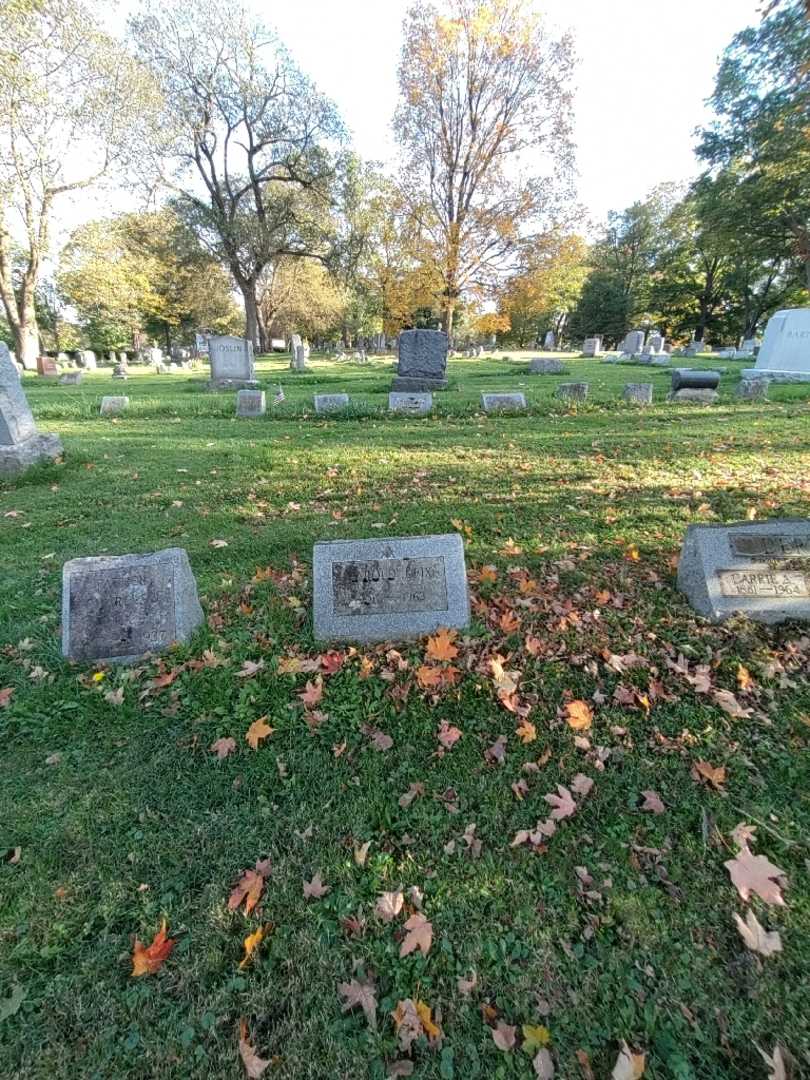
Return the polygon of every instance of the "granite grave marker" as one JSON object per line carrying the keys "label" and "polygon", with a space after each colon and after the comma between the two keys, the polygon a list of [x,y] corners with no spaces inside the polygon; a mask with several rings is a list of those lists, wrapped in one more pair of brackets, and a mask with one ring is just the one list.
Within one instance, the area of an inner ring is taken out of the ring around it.
{"label": "granite grave marker", "polygon": [[391,391],[388,397],[388,408],[391,413],[404,413],[412,415],[427,415],[432,409],[433,401],[431,392],[415,392],[409,393]]}
{"label": "granite grave marker", "polygon": [[418,329],[401,332],[399,336],[399,349],[397,373],[391,388],[393,392],[422,392],[446,389],[447,385],[446,373],[448,350],[448,337],[442,331]]}
{"label": "granite grave marker", "polygon": [[0,342],[0,476],[12,476],[23,472],[33,464],[58,458],[63,452],[61,441],[55,434],[39,433],[22,387],[19,374],[11,359],[6,343]]}
{"label": "granite grave marker", "polygon": [[497,412],[512,412],[525,410],[527,406],[524,394],[519,392],[509,393],[489,393],[483,392],[481,396],[481,404],[484,411],[488,413]]}
{"label": "granite grave marker", "polygon": [[210,389],[258,389],[258,384],[255,378],[255,367],[252,341],[228,335],[209,337],[209,358],[211,370],[211,378],[208,384]]}

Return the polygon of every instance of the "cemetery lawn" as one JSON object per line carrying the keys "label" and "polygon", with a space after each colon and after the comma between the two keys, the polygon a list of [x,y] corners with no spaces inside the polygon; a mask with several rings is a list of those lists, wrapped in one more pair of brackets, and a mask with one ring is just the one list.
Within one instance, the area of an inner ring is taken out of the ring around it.
{"label": "cemetery lawn", "polygon": [[[646,1056],[645,1079],[748,1080],[771,1075],[760,1053],[784,1045],[801,1076],[810,1066],[807,978],[810,962],[808,747],[810,740],[810,633],[807,626],[706,625],[675,589],[675,564],[688,523],[810,516],[810,386],[773,387],[770,402],[737,403],[733,361],[715,408],[664,404],[668,372],[572,359],[570,376],[528,377],[524,358],[450,362],[451,387],[427,419],[384,416],[391,360],[355,365],[313,358],[309,374],[291,375],[282,356],[258,364],[269,399],[280,381],[287,400],[261,420],[235,420],[234,395],[202,392],[203,376],[134,374],[125,385],[98,371],[76,388],[23,379],[38,425],[63,437],[66,457],[0,489],[0,1077],[240,1077],[239,1020],[272,1078],[384,1078],[393,1061],[412,1060],[414,1078],[528,1078],[544,1041],[563,1080],[610,1077],[622,1040]],[[436,660],[423,642],[379,648],[318,649],[311,639],[310,557],[315,540],[462,531],[475,608],[472,627]],[[128,670],[69,664],[60,658],[60,566],[74,556],[152,551],[171,545],[187,549],[208,623],[187,646]],[[780,868],[784,906],[740,897],[725,866],[739,850],[731,833],[742,822],[754,828],[751,849]],[[165,921],[176,946],[156,974],[132,978],[133,937],[148,945]],[[227,906],[241,873],[267,857],[272,863],[258,907],[248,916]],[[511,844],[552,811],[545,797],[573,784],[576,807],[544,842]],[[746,948],[732,916],[749,912],[781,937],[782,951],[765,957]],[[476,407],[480,391],[524,390],[531,406],[524,416],[484,417]],[[424,1002],[422,1034],[403,1052],[391,1012],[405,999]],[[347,390],[353,403],[346,418],[315,419],[311,394]],[[589,404],[569,411],[552,397],[559,381],[590,381]],[[618,400],[625,382],[655,382],[656,404],[643,412]],[[418,907],[433,928],[429,949],[400,955]],[[367,1010],[343,1010],[338,985],[374,980]],[[130,412],[114,422],[97,416],[101,394],[129,394]],[[374,912],[379,895],[404,890],[404,905],[389,923]],[[243,940],[261,926],[265,938],[242,969]],[[245,733],[261,717],[273,732],[251,749]],[[303,886],[319,874],[328,892],[305,899]],[[236,748],[220,761],[210,746],[229,737]],[[643,808],[646,791],[661,798],[663,813]]]}

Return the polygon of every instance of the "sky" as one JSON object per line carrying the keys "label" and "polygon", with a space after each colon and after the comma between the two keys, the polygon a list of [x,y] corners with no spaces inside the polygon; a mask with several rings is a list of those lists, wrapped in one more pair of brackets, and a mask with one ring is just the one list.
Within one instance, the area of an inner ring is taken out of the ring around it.
{"label": "sky", "polygon": [[[694,130],[711,115],[704,104],[712,89],[719,56],[736,31],[759,20],[760,0],[538,0],[535,5],[560,29],[572,29],[578,58],[574,112],[579,175],[578,194],[593,224],[602,221],[609,210],[625,208],[662,182],[688,180],[700,170],[693,153]],[[397,74],[403,17],[408,0],[245,0],[267,26],[274,28],[303,71],[336,103],[363,158],[392,163],[396,151],[390,125],[397,98]],[[88,196],[61,210],[61,234],[83,220],[111,212],[111,202]],[[136,8],[136,0],[121,0],[111,20],[121,28],[128,12]]]}

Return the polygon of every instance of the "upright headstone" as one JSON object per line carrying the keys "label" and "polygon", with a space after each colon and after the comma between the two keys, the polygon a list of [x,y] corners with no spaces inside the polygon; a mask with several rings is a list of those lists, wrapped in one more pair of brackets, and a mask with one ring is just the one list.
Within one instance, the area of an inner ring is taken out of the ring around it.
{"label": "upright headstone", "polygon": [[[68,355],[63,351],[59,351],[56,359],[58,364],[66,364],[70,363],[70,359]],[[81,359],[78,360],[79,366],[81,366]]]}
{"label": "upright headstone", "polygon": [[720,525],[690,525],[686,533],[678,569],[678,586],[698,612],[714,623],[736,615],[745,615],[756,621],[776,623],[792,619],[810,621],[810,520],[775,519],[767,522]]}
{"label": "upright headstone", "polygon": [[175,642],[186,642],[204,620],[194,577],[185,550],[171,547],[152,554],[78,558],[68,561],[63,568],[62,610],[62,649],[64,657],[79,661],[135,662],[146,654],[165,650]]}
{"label": "upright headstone", "polygon": [[738,386],[737,395],[742,400],[755,401],[768,399],[770,380],[766,378],[757,378],[755,379],[742,379]]}
{"label": "upright headstone", "polygon": [[60,385],[80,385],[83,377],[83,373],[80,369],[75,371],[69,371],[64,373],[60,376],[58,381]]}
{"label": "upright headstone", "polygon": [[242,389],[237,392],[236,399],[236,416],[242,418],[251,418],[260,416],[266,414],[266,400],[264,391],[256,390]]}
{"label": "upright headstone", "polygon": [[556,359],[542,358],[534,358],[530,361],[529,370],[530,374],[565,374],[569,371],[562,362]]}
{"label": "upright headstone", "polygon": [[291,369],[298,371],[306,371],[306,360],[307,358],[304,345],[302,344],[294,346],[291,363]]}
{"label": "upright headstone", "polygon": [[123,413],[128,408],[130,400],[128,396],[120,396],[111,395],[102,397],[100,408],[100,416],[117,416]]}
{"label": "upright headstone", "polygon": [[589,383],[560,383],[556,390],[556,396],[563,400],[578,402],[583,402],[588,398],[589,387]]}
{"label": "upright headstone", "polygon": [[317,543],[313,553],[314,612],[314,635],[317,641],[360,641],[405,640],[429,634],[441,627],[464,628],[469,624],[470,611],[462,537],[458,533],[432,536],[389,538]]}
{"label": "upright headstone", "polygon": [[446,389],[447,385],[446,373],[448,349],[448,336],[440,331],[419,329],[404,331],[399,335],[399,353],[397,375],[392,384],[392,391],[416,392]]}
{"label": "upright headstone", "polygon": [[653,401],[653,384],[645,383],[629,383],[624,386],[623,396],[624,400],[631,403],[642,405],[650,405]]}
{"label": "upright headstone", "polygon": [[634,330],[627,333],[620,347],[623,353],[627,353],[632,356],[640,354],[643,348],[645,341],[645,332],[641,330]]}
{"label": "upright headstone", "polygon": [[209,357],[211,369],[211,378],[208,384],[210,389],[257,389],[258,384],[255,378],[255,367],[252,341],[227,335],[225,336],[210,336],[209,341]]}
{"label": "upright headstone", "polygon": [[164,355],[162,349],[155,347],[151,347],[146,350],[147,362],[155,366],[162,365],[164,361]]}
{"label": "upright headstone", "polygon": [[127,380],[129,373],[128,363],[124,360],[113,367],[112,378]]}
{"label": "upright headstone", "polygon": [[39,375],[44,377],[53,378],[58,376],[58,369],[56,363],[52,358],[43,355],[37,358],[37,371]]}
{"label": "upright headstone", "polygon": [[316,413],[321,414],[340,411],[347,408],[349,404],[349,396],[344,393],[337,393],[335,394],[318,394],[314,395],[314,406]]}
{"label": "upright headstone", "polygon": [[481,406],[486,413],[497,412],[514,412],[527,409],[524,393],[481,393]]}
{"label": "upright headstone", "polygon": [[[97,358],[95,352],[92,350],[81,350],[78,355],[79,357],[77,363],[86,370],[97,370]],[[114,354],[110,355],[114,358]]]}
{"label": "upright headstone", "polygon": [[708,351],[703,341],[694,340],[684,349],[684,355],[689,358],[693,358],[703,352],[707,352]]}
{"label": "upright headstone", "polygon": [[583,344],[582,353],[583,357],[594,357],[601,351],[601,337],[600,336],[586,338]]}
{"label": "upright headstone", "polygon": [[544,343],[544,347],[546,350],[553,351],[556,347],[556,337],[554,331],[549,331],[545,334]]}
{"label": "upright headstone", "polygon": [[431,392],[415,392],[411,393],[401,392],[390,392],[388,398],[388,408],[391,413],[403,413],[411,415],[427,415],[432,409],[433,400]]}
{"label": "upright headstone", "polygon": [[775,382],[801,382],[810,381],[810,308],[796,308],[778,311],[768,320],[762,345],[759,350],[754,368],[742,370],[743,378],[757,378],[766,377]]}
{"label": "upright headstone", "polygon": [[54,460],[64,452],[61,442],[55,434],[39,433],[22,387],[19,374],[10,357],[6,344],[0,341],[0,476],[12,476],[23,472],[32,465],[43,461]]}
{"label": "upright headstone", "polygon": [[195,350],[198,356],[203,356],[208,355],[209,349],[209,336],[206,334],[197,332],[195,335]]}
{"label": "upright headstone", "polygon": [[286,341],[282,338],[273,338],[270,342],[270,346],[271,352],[282,352],[286,351]]}

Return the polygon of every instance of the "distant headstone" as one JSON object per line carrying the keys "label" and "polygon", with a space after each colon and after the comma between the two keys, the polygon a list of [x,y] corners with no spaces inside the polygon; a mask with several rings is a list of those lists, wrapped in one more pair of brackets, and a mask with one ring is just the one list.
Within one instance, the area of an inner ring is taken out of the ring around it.
{"label": "distant headstone", "polygon": [[128,408],[130,400],[128,396],[115,396],[111,395],[102,397],[100,408],[100,416],[116,416],[121,414]]}
{"label": "distant headstone", "polygon": [[419,329],[400,332],[399,338],[399,351],[397,375],[392,384],[391,391],[418,392],[446,389],[447,385],[446,375],[448,348],[448,336],[440,331]]}
{"label": "distant headstone", "polygon": [[594,357],[601,351],[601,337],[587,337],[583,343],[582,354],[585,357]]}
{"label": "distant headstone", "polygon": [[481,393],[481,404],[484,411],[488,413],[497,412],[513,412],[527,409],[524,393]]}
{"label": "distant headstone", "polygon": [[337,393],[335,394],[318,394],[314,395],[314,406],[316,413],[321,414],[340,411],[348,407],[349,403],[349,396],[344,393]]}
{"label": "distant headstone", "polygon": [[299,371],[305,371],[307,356],[304,345],[300,344],[294,347],[291,362],[291,369]]}
{"label": "distant headstone", "polygon": [[273,338],[270,342],[270,348],[271,352],[282,352],[286,351],[286,343],[284,339],[280,338]]}
{"label": "distant headstone", "polygon": [[560,360],[545,358],[533,358],[529,364],[529,374],[565,374],[569,371]]}
{"label": "distant headstone", "polygon": [[45,356],[39,356],[37,359],[37,371],[40,376],[49,377],[54,377],[58,376],[58,369],[56,363],[52,358]]}
{"label": "distant headstone", "polygon": [[469,625],[470,611],[462,537],[456,534],[316,543],[313,554],[314,607],[314,635],[317,641],[360,641],[405,640],[429,634],[441,627],[464,628]]}
{"label": "distant headstone", "polygon": [[667,368],[671,365],[671,359],[669,355],[665,353],[659,355],[652,358],[652,366]]}
{"label": "distant headstone", "polygon": [[146,350],[147,362],[155,366],[162,365],[164,361],[164,355],[162,349],[155,347],[151,347]]}
{"label": "distant headstone", "polygon": [[645,383],[629,383],[624,386],[623,397],[625,401],[641,405],[650,405],[653,401],[653,384]]}
{"label": "distant headstone", "polygon": [[556,390],[556,396],[560,399],[577,402],[583,402],[588,398],[589,387],[589,383],[560,383]]}
{"label": "distant headstone", "polygon": [[737,394],[740,399],[752,401],[768,399],[770,380],[766,378],[757,378],[755,379],[744,379],[738,384]]}
{"label": "distant headstone", "polygon": [[303,343],[302,339],[300,335],[296,333],[291,335],[290,344],[290,351],[294,354],[296,349],[302,345]]}
{"label": "distant headstone", "polygon": [[671,374],[671,389],[673,393],[682,389],[702,389],[717,390],[720,380],[720,373],[712,370],[701,370],[685,368],[674,368]]}
{"label": "distant headstone", "polygon": [[747,339],[743,339],[735,354],[735,359],[753,358],[757,347],[757,342],[755,338],[749,338]]}
{"label": "distant headstone", "polygon": [[[97,370],[97,358],[95,352],[91,350],[80,350],[77,359],[77,365],[87,370]],[[114,361],[114,354],[111,355]]]}
{"label": "distant headstone", "polygon": [[20,474],[32,465],[59,457],[64,452],[61,442],[56,434],[40,433],[37,428],[20,381],[20,375],[12,361],[7,346],[0,341],[0,476],[10,476]]}
{"label": "distant headstone", "polygon": [[665,344],[665,338],[657,331],[650,334],[649,340],[647,341],[646,346],[652,354],[657,354],[663,351]]}
{"label": "distant headstone", "polygon": [[129,373],[129,369],[127,363],[124,361],[115,365],[113,369],[112,376],[113,378],[127,380]]}
{"label": "distant headstone", "polygon": [[685,349],[683,355],[689,358],[692,358],[703,352],[707,351],[703,341],[693,340]]}
{"label": "distant headstone", "polygon": [[719,358],[730,359],[735,359],[737,351],[735,347],[725,347],[717,350],[716,354]]}
{"label": "distant headstone", "polygon": [[65,657],[78,661],[104,661],[131,663],[150,653],[163,651],[174,643],[187,641],[203,620],[194,577],[185,550],[170,548],[152,554],[78,558],[66,562],[63,569],[62,604],[62,650]]}
{"label": "distant headstone", "polygon": [[769,319],[762,344],[757,355],[756,364],[753,369],[743,369],[743,378],[765,376],[775,382],[801,382],[810,381],[810,308],[797,308],[778,311]]}
{"label": "distant headstone", "polygon": [[556,348],[556,339],[554,331],[549,331],[545,334],[544,343],[544,349],[552,351]]}
{"label": "distant headstone", "polygon": [[[59,351],[56,359],[58,364],[66,364],[70,363],[70,359],[68,355],[63,351]],[[79,362],[81,367],[80,360]]]}
{"label": "distant headstone", "polygon": [[253,345],[250,340],[226,335],[224,336],[211,336],[208,341],[211,378],[208,384],[209,389],[257,389],[258,385],[255,376]]}
{"label": "distant headstone", "polygon": [[237,392],[236,399],[236,416],[242,418],[249,418],[261,416],[266,413],[266,401],[264,391],[256,390],[242,389]]}
{"label": "distant headstone", "polygon": [[641,330],[634,330],[627,333],[620,347],[622,352],[628,353],[632,355],[640,354],[643,348],[645,340],[645,332]]}
{"label": "distant headstone", "polygon": [[792,619],[810,621],[810,520],[775,519],[766,522],[723,525],[691,525],[686,533],[678,569],[678,586],[698,612],[714,623],[735,615],[744,615],[759,622],[776,623]]}
{"label": "distant headstone", "polygon": [[195,350],[198,355],[208,355],[209,351],[209,336],[202,333],[195,333]]}
{"label": "distant headstone", "polygon": [[64,373],[60,376],[58,381],[60,385],[80,385],[83,378],[83,373],[80,369],[75,371],[69,371]]}
{"label": "distant headstone", "polygon": [[390,392],[388,398],[388,408],[391,413],[404,413],[412,415],[427,415],[432,409],[433,401],[431,392],[415,392],[411,393],[401,392]]}

